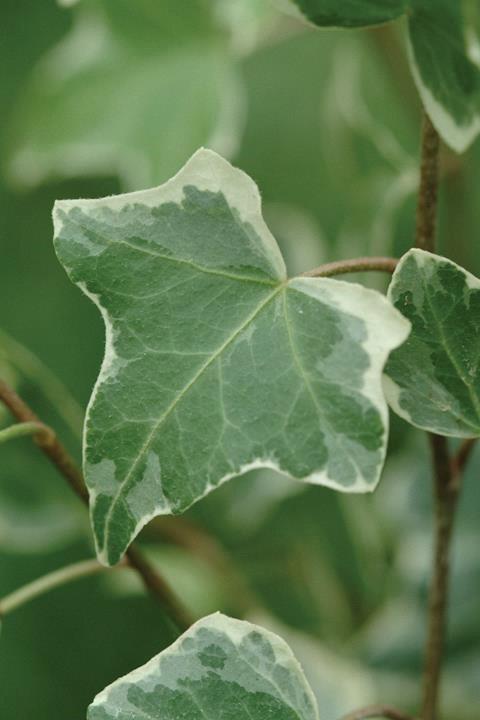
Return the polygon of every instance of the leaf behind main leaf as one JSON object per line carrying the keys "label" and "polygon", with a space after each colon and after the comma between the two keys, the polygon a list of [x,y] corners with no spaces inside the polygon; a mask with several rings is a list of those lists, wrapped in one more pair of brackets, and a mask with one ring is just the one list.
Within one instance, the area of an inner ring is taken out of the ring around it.
{"label": "leaf behind main leaf", "polygon": [[409,38],[410,60],[413,75],[424,106],[432,121],[446,143],[457,152],[464,152],[480,131],[480,68],[469,58],[467,35],[467,23],[466,12],[459,0],[411,0],[411,12],[409,16]]}
{"label": "leaf behind main leaf", "polygon": [[252,624],[216,614],[205,618],[194,625],[172,645],[140,668],[113,683],[97,696],[88,711],[88,720],[177,720],[184,717],[190,720],[202,720],[206,718],[231,718],[237,720],[319,720],[315,698],[301,668],[287,644],[276,635]]}
{"label": "leaf behind main leaf", "polygon": [[105,359],[87,411],[84,453],[85,477],[91,496],[92,518],[99,556],[108,564],[116,563],[140,529],[155,515],[181,512],[225,481],[256,467],[269,467],[295,478],[350,492],[363,492],[375,488],[384,461],[388,418],[381,387],[381,374],[389,352],[404,341],[409,325],[380,294],[352,284],[329,279],[299,278],[287,281],[284,263],[275,241],[262,219],[258,190],[250,178],[211,151],[200,150],[174,179],[157,189],[99,200],[58,202],[54,212],[57,254],[71,277],[101,309],[107,329]]}
{"label": "leaf behind main leaf", "polygon": [[391,302],[412,322],[412,332],[406,343],[392,353],[386,368],[386,390],[389,403],[399,415],[415,426],[443,435],[459,437],[480,436],[480,280],[448,259],[414,248],[402,258],[393,276],[389,291]]}

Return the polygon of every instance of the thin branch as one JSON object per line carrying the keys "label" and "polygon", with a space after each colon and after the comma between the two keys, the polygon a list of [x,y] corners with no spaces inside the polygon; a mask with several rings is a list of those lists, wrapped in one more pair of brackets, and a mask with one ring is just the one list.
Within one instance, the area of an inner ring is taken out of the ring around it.
{"label": "thin branch", "polygon": [[342,718],[341,720],[365,720],[381,718],[388,720],[414,720],[414,718],[392,707],[384,705],[373,705],[352,712]]}
{"label": "thin branch", "polygon": [[389,257],[362,257],[360,258],[352,259],[327,263],[301,274],[302,277],[326,277],[349,273],[377,271],[389,273],[393,273],[399,260]]}
{"label": "thin branch", "polygon": [[431,252],[435,252],[435,243],[439,172],[439,159],[440,141],[439,136],[428,115],[424,112],[423,119],[421,150],[420,183],[418,197],[416,224],[416,246],[420,248]]}
{"label": "thin branch", "polygon": [[92,559],[75,563],[62,568],[45,575],[31,582],[1,599],[0,602],[0,617],[3,617],[39,596],[44,594],[60,586],[81,578],[102,572],[106,572],[122,568],[128,567],[127,561],[123,561],[113,568],[108,568],[99,563],[97,560]]}
{"label": "thin branch", "polygon": [[233,562],[231,556],[217,539],[213,537],[201,527],[184,517],[176,517],[162,516],[154,519],[146,531],[146,537],[151,537],[164,542],[184,549],[207,564],[224,579],[224,583],[229,592],[229,601],[234,605],[235,613],[241,616],[258,609],[261,603]]}
{"label": "thin branch", "polygon": [[35,382],[39,387],[47,399],[75,436],[81,438],[83,421],[83,409],[62,381],[28,348],[5,332],[6,331],[0,328],[0,353],[4,355],[5,359],[20,371],[22,375]]}
{"label": "thin branch", "polygon": [[[170,588],[168,584],[137,548],[132,544],[126,554],[130,564],[140,575],[147,589],[156,597],[182,632],[192,624],[192,620],[183,605]],[[78,497],[88,506],[89,502],[89,496],[82,474],[71,457],[56,436],[53,430],[49,429],[49,434],[39,433],[34,438],[36,443],[64,477]],[[0,380],[0,400],[7,406],[14,417],[20,422],[31,422],[40,423],[39,419],[27,404],[4,381]]]}
{"label": "thin branch", "polygon": [[[48,435],[44,433],[34,436],[35,442],[66,479],[76,494],[88,505],[89,497],[80,470],[76,467],[75,463],[58,439],[54,431],[50,427]],[[44,425],[33,411],[13,389],[9,387],[5,381],[0,380],[0,399],[19,422],[31,422]]]}
{"label": "thin branch", "polygon": [[32,436],[44,434],[47,439],[51,430],[47,427],[37,422],[20,422],[0,430],[0,444],[16,438],[27,436]]}
{"label": "thin branch", "polygon": [[[450,567],[450,548],[458,497],[461,487],[462,472],[451,460],[447,438],[429,433],[429,438],[432,456],[435,510],[435,541],[432,576],[429,597],[428,623],[424,664],[421,720],[436,720],[439,696],[446,632]],[[436,227],[438,195],[440,138],[428,116],[424,111],[422,133],[420,179],[416,223],[416,246],[430,252],[436,252]]]}

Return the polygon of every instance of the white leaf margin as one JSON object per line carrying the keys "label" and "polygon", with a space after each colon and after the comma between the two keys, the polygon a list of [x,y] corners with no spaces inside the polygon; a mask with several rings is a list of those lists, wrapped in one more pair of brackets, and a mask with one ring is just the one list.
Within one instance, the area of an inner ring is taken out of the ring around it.
{"label": "white leaf margin", "polygon": [[[268,641],[275,655],[275,662],[285,668],[293,675],[297,676],[300,688],[304,692],[313,714],[301,720],[320,720],[316,698],[300,664],[286,642],[276,634],[259,626],[246,621],[234,619],[217,612],[201,619],[194,624],[172,644],[145,664],[113,682],[97,695],[89,708],[87,720],[90,715],[90,710],[108,703],[112,692],[124,686],[127,688],[141,682],[146,683],[151,679],[154,685],[157,678],[161,678],[161,668],[163,659],[167,656],[174,656],[186,639],[194,639],[199,630],[205,629],[222,633],[238,648],[244,638],[253,632],[259,633],[262,637]],[[280,696],[286,701],[283,692],[278,688]],[[241,678],[237,677],[237,682],[241,683]],[[250,689],[244,686],[246,690]]]}
{"label": "white leaf margin", "polygon": [[[480,289],[480,279],[459,265],[448,258],[417,248],[413,248],[403,255],[396,267],[387,293],[387,297],[393,306],[393,293],[398,276],[407,260],[413,257],[419,270],[428,263],[433,261],[439,264],[445,263],[455,267],[460,272],[464,275],[468,289]],[[438,433],[438,427],[421,424],[416,423],[405,409],[401,407],[400,400],[402,389],[388,374],[384,373],[383,378],[383,388],[388,404],[395,413],[414,427],[434,433]],[[468,438],[477,436],[469,434],[461,435],[457,433],[447,433],[442,430],[441,434],[447,437],[463,437]]]}
{"label": "white leaf margin", "polygon": [[[307,477],[295,478],[272,458],[256,458],[242,466],[237,471],[228,473],[213,484],[209,484],[198,498],[197,502],[222,484],[251,470],[265,468],[273,470],[295,481],[324,486],[345,493],[364,493],[374,491],[379,482],[386,454],[389,425],[388,407],[382,388],[382,372],[391,351],[403,344],[411,330],[410,322],[380,293],[357,284],[329,278],[315,278],[299,277],[288,280],[284,260],[277,243],[263,219],[260,192],[255,182],[243,171],[235,167],[211,149],[200,148],[171,180],[154,188],[96,199],[60,200],[55,203],[53,211],[54,237],[59,238],[63,227],[62,213],[68,213],[71,209],[107,208],[117,211],[135,202],[155,208],[169,202],[180,203],[184,197],[184,188],[189,185],[211,192],[222,192],[230,206],[237,211],[242,222],[249,223],[258,235],[279,283],[276,293],[283,287],[290,287],[362,320],[367,331],[367,338],[360,345],[370,358],[370,367],[364,378],[363,387],[357,388],[379,412],[385,430],[381,458],[375,478],[370,482],[359,473],[354,484],[345,486],[329,476],[327,470],[316,471]],[[83,467],[87,470],[88,435],[90,412],[100,387],[105,380],[115,375],[117,367],[123,363],[116,350],[114,326],[98,295],[91,293],[83,282],[76,282],[78,286],[99,309],[105,324],[105,348],[103,361],[86,410],[83,437]],[[130,536],[131,543],[145,525],[156,516],[168,514],[163,498],[161,503],[139,521]],[[108,549],[99,547],[95,536],[97,554],[101,562],[108,565]],[[90,508],[95,506],[96,490],[89,486]]]}

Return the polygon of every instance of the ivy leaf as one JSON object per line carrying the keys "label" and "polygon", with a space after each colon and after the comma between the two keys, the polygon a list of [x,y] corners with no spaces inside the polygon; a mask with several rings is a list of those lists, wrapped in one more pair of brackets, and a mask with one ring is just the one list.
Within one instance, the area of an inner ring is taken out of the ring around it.
{"label": "ivy leaf", "polygon": [[412,7],[409,16],[409,38],[411,66],[415,81],[425,108],[435,126],[447,144],[458,152],[464,152],[480,131],[480,67],[469,58],[467,31],[465,12],[459,0],[438,0],[434,3],[429,0],[412,0]]}
{"label": "ivy leaf", "polygon": [[87,411],[84,468],[91,496],[92,518],[99,556],[105,563],[116,563],[145,522],[157,515],[180,512],[230,478],[257,467],[269,467],[295,478],[349,492],[364,492],[375,488],[384,459],[388,417],[380,377],[389,352],[405,340],[409,325],[382,295],[357,285],[324,278],[287,278],[283,258],[262,218],[258,190],[249,177],[209,150],[198,151],[178,175],[160,188],[98,200],[57,202],[54,215],[57,254],[71,277],[100,308],[107,326],[105,359]]}
{"label": "ivy leaf", "polygon": [[13,148],[10,167],[13,178],[24,185],[36,184],[46,178],[102,173],[118,174],[126,187],[136,187],[166,180],[202,143],[209,143],[222,152],[229,154],[236,145],[242,119],[240,82],[228,54],[228,42],[212,10],[204,0],[190,0],[187,4],[171,0],[153,3],[149,0],[137,0],[133,14],[129,0],[82,1],[74,11],[74,23],[71,33],[39,62],[13,115],[10,144]]}
{"label": "ivy leaf", "polygon": [[404,15],[408,18],[408,42],[411,69],[424,106],[432,121],[446,143],[457,152],[463,152],[480,132],[480,69],[478,61],[478,42],[476,52],[471,50],[472,41],[473,11],[468,2],[457,0],[368,0],[361,2],[355,0],[291,0],[304,16],[318,26],[363,27],[392,21]]}
{"label": "ivy leaf", "polygon": [[[396,19],[405,13],[409,0],[287,0],[290,5],[296,8],[310,21],[319,26],[328,27],[342,27],[351,28],[378,25]],[[288,4],[283,0],[284,5]]]}
{"label": "ivy leaf", "polygon": [[176,720],[181,717],[190,720],[223,717],[238,720],[318,720],[319,716],[315,698],[299,664],[287,644],[276,635],[250,623],[232,619],[220,614],[215,614],[201,620],[193,626],[172,645],[140,668],[113,683],[97,696],[88,711],[88,720]]}
{"label": "ivy leaf", "polygon": [[389,297],[394,305],[412,324],[412,331],[406,343],[392,353],[387,364],[385,386],[389,402],[395,412],[415,426],[443,435],[459,437],[474,437],[480,435],[480,359],[479,348],[480,326],[480,280],[449,260],[415,248],[403,257],[396,270],[389,289]]}

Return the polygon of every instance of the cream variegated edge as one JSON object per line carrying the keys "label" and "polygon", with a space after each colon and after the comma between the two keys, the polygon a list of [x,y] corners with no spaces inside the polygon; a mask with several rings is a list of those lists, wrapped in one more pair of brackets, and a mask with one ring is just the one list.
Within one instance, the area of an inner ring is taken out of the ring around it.
{"label": "cream variegated edge", "polygon": [[[145,664],[113,682],[96,696],[89,709],[102,705],[108,702],[111,692],[123,685],[128,686],[147,680],[151,677],[161,679],[161,667],[163,658],[174,655],[187,638],[194,638],[198,631],[204,629],[222,633],[238,648],[244,638],[253,632],[260,633],[262,637],[268,641],[275,655],[275,661],[297,677],[300,685],[308,700],[314,714],[304,720],[320,720],[316,698],[305,676],[303,669],[286,642],[276,634],[259,626],[246,621],[234,619],[217,612],[201,619],[195,623],[172,644]],[[241,677],[237,677],[237,682],[241,683]]]}
{"label": "cream variegated edge", "polygon": [[[480,289],[480,280],[472,274],[456,263],[446,257],[431,253],[418,248],[413,248],[403,255],[398,264],[393,275],[387,294],[388,300],[393,304],[392,296],[396,280],[407,260],[413,257],[419,269],[427,262],[432,259],[452,265],[465,276],[467,286],[472,289]],[[400,404],[400,397],[402,390],[398,384],[388,375],[384,373],[383,378],[383,389],[389,405],[396,414],[414,427],[434,433],[438,432],[438,428],[416,423],[411,416]],[[452,434],[442,431],[442,435],[449,437],[459,437],[458,433]],[[465,435],[465,437],[475,437],[470,435]]]}
{"label": "cream variegated edge", "polygon": [[118,211],[134,202],[138,202],[149,207],[157,207],[169,202],[180,203],[184,198],[184,188],[191,184],[201,191],[222,192],[231,207],[236,209],[242,222],[251,225],[261,240],[276,272],[279,281],[286,280],[286,270],[284,261],[275,239],[268,228],[262,216],[260,193],[258,187],[246,173],[232,165],[213,150],[200,147],[173,178],[155,188],[94,199],[62,200],[55,202],[53,213],[54,231],[57,238],[62,228],[61,211],[67,212],[73,208],[103,207]]}
{"label": "cream variegated edge", "polygon": [[[368,332],[367,340],[362,345],[370,360],[370,368],[365,375],[363,388],[358,388],[372,403],[378,411],[384,427],[384,441],[382,446],[381,461],[375,478],[367,480],[359,471],[354,485],[344,486],[329,475],[327,470],[318,471],[300,479],[292,475],[273,459],[257,458],[240,467],[237,471],[226,474],[216,482],[208,484],[194,502],[197,502],[227,482],[252,470],[270,469],[293,481],[323,486],[345,494],[374,492],[379,483],[386,455],[389,426],[388,405],[382,390],[382,372],[390,353],[405,342],[411,330],[410,323],[385,297],[374,291],[357,284],[333,279],[300,277],[289,280],[286,285],[318,299],[364,321]],[[151,520],[160,515],[168,514],[170,507],[162,497],[162,502],[138,522],[129,538],[131,542]],[[88,406],[84,434],[84,448],[87,448],[86,437],[88,418],[88,410],[94,400],[96,389],[105,378],[114,361],[115,353],[110,354],[105,351],[105,370],[103,365]],[[108,542],[100,547],[95,536],[97,556],[103,564],[108,565]],[[95,489],[89,488],[91,506],[95,503],[96,494]],[[107,314],[101,309],[107,327],[111,327]],[[378,332],[379,327],[388,328],[388,334]],[[99,306],[98,299],[87,292],[88,296]],[[107,341],[112,338],[111,328],[106,334]],[[114,348],[111,340],[107,347]],[[81,283],[81,289],[86,290]]]}
{"label": "cream variegated edge", "polygon": [[[277,244],[262,216],[261,197],[257,186],[250,177],[213,151],[202,148],[196,152],[186,164],[171,180],[156,188],[97,199],[63,200],[55,202],[53,217],[55,238],[59,236],[63,226],[61,214],[75,208],[103,207],[119,210],[135,201],[150,206],[158,206],[164,203],[183,201],[185,186],[193,185],[201,190],[223,193],[231,207],[235,208],[243,222],[249,223],[259,236],[277,276],[278,284],[272,294],[283,292],[289,287],[314,297],[362,320],[367,330],[367,339],[362,345],[372,364],[365,376],[363,388],[359,388],[379,412],[385,430],[382,448],[382,462],[385,457],[389,421],[387,404],[382,392],[381,375],[389,353],[404,342],[410,331],[410,323],[379,293],[356,284],[327,278],[313,278],[299,277],[287,281],[285,264]],[[376,489],[383,466],[380,462],[376,478],[368,480],[359,472],[356,482],[346,488],[329,476],[326,470],[315,472],[304,478],[295,478],[272,458],[254,458],[234,472],[228,473],[213,484],[208,485],[197,501],[232,478],[240,476],[251,470],[265,468],[276,471],[292,480],[325,486],[343,492],[365,493]],[[122,362],[115,349],[115,331],[108,313],[97,295],[90,292],[83,282],[77,282],[78,287],[97,305],[105,324],[105,349],[103,361],[87,407],[83,438],[84,469],[87,467],[88,436],[90,412],[101,384],[114,374]],[[131,541],[148,522],[156,516],[168,513],[170,509],[163,497],[161,502],[138,522],[131,536]],[[97,553],[100,560],[108,565],[106,542],[102,548],[97,545]],[[89,486],[91,507],[95,506],[96,490]]]}
{"label": "cream variegated edge", "polygon": [[423,81],[416,59],[409,32],[407,32],[407,52],[411,71],[418,91],[427,113],[433,125],[444,141],[448,145],[456,152],[460,154],[466,151],[467,149],[476,138],[480,132],[480,113],[474,116],[469,124],[465,125],[459,125],[443,105],[436,100],[433,94]]}
{"label": "cream variegated edge", "polygon": [[[286,280],[286,267],[276,241],[263,219],[261,207],[261,197],[258,187],[248,175],[241,170],[232,166],[229,162],[210,149],[200,148],[187,162],[174,177],[165,183],[154,188],[95,199],[61,200],[55,202],[53,212],[54,237],[59,237],[63,225],[60,213],[76,208],[100,207],[118,210],[136,201],[149,206],[157,206],[170,202],[180,203],[184,197],[184,188],[189,185],[193,185],[201,190],[223,193],[229,204],[237,210],[242,221],[251,224],[262,241],[280,282]],[[115,371],[116,363],[122,363],[115,349],[115,332],[107,311],[102,305],[99,296],[88,291],[84,283],[77,283],[78,287],[99,309],[105,325],[105,347],[103,360],[87,406],[83,431],[83,463],[85,468],[88,445],[87,440],[90,409],[95,401],[99,386]],[[144,518],[136,527],[132,539],[152,519],[159,514],[165,514],[165,506],[163,505]],[[241,469],[240,475],[258,467],[269,467],[268,463],[263,465],[255,461]],[[105,549],[99,547],[95,536],[97,555],[102,562],[108,564]],[[95,490],[90,487],[89,491],[91,508],[94,503],[96,495]],[[235,473],[222,479],[220,484],[239,474]],[[206,488],[204,495],[208,494],[212,488]]]}
{"label": "cream variegated edge", "polygon": [[[377,409],[382,420],[385,430],[385,441],[382,447],[382,462],[379,466],[377,476],[373,483],[368,481],[359,473],[355,484],[348,487],[343,486],[328,476],[326,471],[314,473],[301,481],[325,486],[344,493],[362,493],[374,491],[378,484],[386,455],[389,420],[388,406],[382,388],[381,378],[389,354],[405,342],[411,330],[411,324],[383,295],[359,284],[327,278],[315,278],[299,277],[288,282],[292,287],[325,302],[326,296],[331,305],[346,313],[359,318],[364,322],[367,330],[367,339],[361,345],[369,357],[370,367],[365,375],[363,387],[359,388]],[[285,474],[282,469],[277,467],[278,472]],[[378,332],[380,326],[383,332]]]}

